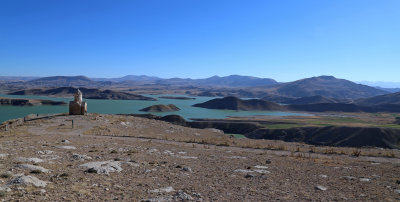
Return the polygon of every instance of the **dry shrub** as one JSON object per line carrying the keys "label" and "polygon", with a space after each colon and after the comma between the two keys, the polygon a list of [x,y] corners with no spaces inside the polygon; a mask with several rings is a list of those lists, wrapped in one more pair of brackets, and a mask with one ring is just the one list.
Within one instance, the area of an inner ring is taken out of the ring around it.
{"label": "dry shrub", "polygon": [[361,154],[361,150],[357,149],[353,150],[351,155],[357,157],[359,157]]}

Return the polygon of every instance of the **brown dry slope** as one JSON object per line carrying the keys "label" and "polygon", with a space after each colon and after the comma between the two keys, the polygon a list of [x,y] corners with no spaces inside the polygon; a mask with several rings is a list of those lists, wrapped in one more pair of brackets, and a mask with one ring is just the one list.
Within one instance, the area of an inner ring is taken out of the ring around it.
{"label": "brown dry slope", "polygon": [[[400,200],[400,158],[358,158],[345,155],[314,155],[310,153],[284,151],[246,148],[231,146],[227,143],[217,145],[190,143],[191,142],[227,142],[231,139],[219,131],[211,129],[191,129],[158,121],[134,117],[91,114],[87,116],[61,116],[48,119],[29,121],[20,126],[0,132],[0,198],[7,200],[38,201],[88,201],[107,201],[111,200],[130,201],[267,201],[275,200],[292,201],[305,201],[309,200],[324,201],[344,200],[357,201],[393,201]],[[249,144],[268,143],[263,140],[236,140],[238,145],[243,141]],[[271,145],[279,142],[269,141]]]}

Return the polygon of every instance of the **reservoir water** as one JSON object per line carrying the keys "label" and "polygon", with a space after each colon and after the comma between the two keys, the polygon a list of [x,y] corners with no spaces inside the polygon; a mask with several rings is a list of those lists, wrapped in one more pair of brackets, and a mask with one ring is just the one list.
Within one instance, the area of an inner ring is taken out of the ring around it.
{"label": "reservoir water", "polygon": [[[84,99],[88,104],[88,112],[91,113],[114,114],[130,114],[149,113],[147,112],[140,112],[139,110],[146,107],[157,104],[173,104],[180,108],[180,111],[172,112],[150,112],[155,115],[162,116],[172,114],[176,114],[181,116],[188,120],[191,118],[224,118],[232,116],[240,117],[261,115],[278,116],[308,116],[308,114],[300,113],[283,112],[275,111],[246,111],[224,110],[205,109],[205,108],[192,107],[193,104],[204,102],[216,98],[214,97],[194,97],[196,100],[184,100],[168,99],[158,98],[161,96],[179,96],[177,95],[167,95],[144,95],[146,96],[156,98],[158,101],[128,100],[108,100]],[[41,106],[0,106],[0,123],[10,119],[20,118],[30,114],[43,114],[66,113],[68,112],[68,105],[56,106],[43,105]],[[40,99],[44,99],[58,101],[63,101],[68,103],[74,98],[59,98],[39,96],[29,96],[7,95],[0,94],[0,97],[25,98]]]}

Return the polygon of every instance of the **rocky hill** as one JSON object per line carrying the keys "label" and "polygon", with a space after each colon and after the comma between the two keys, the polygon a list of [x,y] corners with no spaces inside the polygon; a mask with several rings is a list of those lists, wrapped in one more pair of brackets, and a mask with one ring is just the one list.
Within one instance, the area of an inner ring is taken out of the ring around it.
{"label": "rocky hill", "polygon": [[358,105],[369,106],[380,105],[384,105],[391,104],[400,105],[400,92],[396,92],[398,93],[387,94],[373,97],[367,98],[359,99],[354,102],[358,104]]}
{"label": "rocky hill", "polygon": [[255,110],[282,110],[286,109],[285,107],[278,104],[259,99],[254,99],[244,100],[234,97],[227,97],[223,98],[219,98],[207,101],[207,102],[196,104],[192,106],[197,107],[199,107],[211,109],[219,109],[240,110],[248,110],[246,111]]}
{"label": "rocky hill", "polygon": [[[157,100],[150,97],[128,93],[109,90],[104,90],[85,88],[79,88],[83,95],[83,98],[90,99],[102,99],[125,100]],[[65,97],[70,97],[76,92],[78,88],[70,87],[59,87],[61,88],[41,89],[31,89],[13,92],[8,94],[13,95],[42,95],[46,96]]]}
{"label": "rocky hill", "polygon": [[289,100],[282,103],[289,104],[309,104],[326,103],[339,103],[340,101],[336,99],[325,97],[320,95],[316,95],[316,96],[305,97]]}
{"label": "rocky hill", "polygon": [[[300,104],[282,105],[271,102],[261,99],[251,99],[247,100],[234,97],[226,97],[224,98],[218,98],[210,100],[206,102],[193,105],[195,107],[199,107],[211,109],[243,110],[247,111],[256,110],[262,110],[269,111],[273,110],[282,111],[292,111],[315,112],[368,112],[372,113],[379,112],[400,112],[400,105],[394,104],[386,104],[370,106],[366,106],[358,105],[354,103],[327,103],[305,104]],[[305,101],[303,100],[309,101],[314,99],[299,99]]]}
{"label": "rocky hill", "polygon": [[362,98],[380,95],[387,94],[388,92],[368,86],[360,84],[355,83],[344,79],[338,79],[332,76],[318,76],[320,77],[315,77],[303,79],[291,82],[279,84],[271,87],[267,87],[270,94],[273,94],[282,96],[298,98],[314,96],[318,95],[331,98],[340,99],[353,99]]}
{"label": "rocky hill", "polygon": [[142,109],[139,111],[150,112],[164,112],[179,111],[180,109],[174,105],[172,104],[165,105],[161,104],[159,105],[153,105]]}

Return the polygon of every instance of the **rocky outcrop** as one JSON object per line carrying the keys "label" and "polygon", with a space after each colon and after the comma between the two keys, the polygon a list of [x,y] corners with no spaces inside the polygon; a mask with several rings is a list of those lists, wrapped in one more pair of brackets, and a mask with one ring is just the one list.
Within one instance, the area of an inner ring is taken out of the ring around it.
{"label": "rocky outcrop", "polygon": [[166,105],[159,104],[161,105],[159,105],[153,105],[142,109],[139,111],[150,112],[165,112],[178,111],[181,109],[172,104]]}

